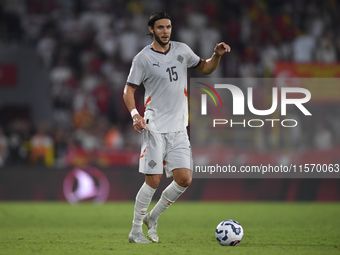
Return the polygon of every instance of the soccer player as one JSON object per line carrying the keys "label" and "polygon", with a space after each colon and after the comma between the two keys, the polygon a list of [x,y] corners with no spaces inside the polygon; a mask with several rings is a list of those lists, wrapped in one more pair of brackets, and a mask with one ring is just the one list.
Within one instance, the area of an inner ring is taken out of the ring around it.
{"label": "soccer player", "polygon": [[[169,40],[172,30],[171,17],[165,12],[155,12],[150,17],[148,23],[150,34],[153,38],[153,42],[144,48],[134,57],[125,88],[123,97],[126,105],[131,114],[135,131],[142,134],[142,145],[139,166],[139,171],[145,175],[145,181],[136,196],[132,229],[129,235],[129,242],[136,243],[151,243],[144,235],[142,231],[143,222],[148,228],[148,238],[153,242],[158,242],[157,221],[160,215],[185,191],[192,181],[192,154],[186,128],[188,124],[187,75],[187,68],[195,68],[204,74],[211,74],[217,67],[223,54],[230,51],[230,47],[223,42],[216,45],[212,58],[204,60],[197,56],[186,44]],[[173,181],[163,192],[158,202],[152,210],[146,214],[149,205],[163,175],[163,168],[167,177],[173,176]],[[134,95],[135,91],[142,83],[145,88],[145,106],[144,119],[136,109]]]}

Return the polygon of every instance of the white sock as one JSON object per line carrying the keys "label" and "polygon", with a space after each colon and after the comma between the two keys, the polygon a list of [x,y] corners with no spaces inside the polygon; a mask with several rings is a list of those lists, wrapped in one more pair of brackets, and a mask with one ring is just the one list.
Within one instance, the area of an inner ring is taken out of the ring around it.
{"label": "white sock", "polygon": [[150,214],[150,218],[156,221],[159,217],[170,205],[176,201],[179,197],[187,188],[188,187],[183,187],[179,185],[174,181],[172,181],[170,185],[163,191],[161,197],[158,202],[155,206],[151,211]]}
{"label": "white sock", "polygon": [[145,215],[149,205],[156,190],[156,189],[151,188],[149,185],[144,182],[144,183],[140,189],[136,196],[134,212],[133,224],[131,232],[132,233],[142,232],[143,219]]}

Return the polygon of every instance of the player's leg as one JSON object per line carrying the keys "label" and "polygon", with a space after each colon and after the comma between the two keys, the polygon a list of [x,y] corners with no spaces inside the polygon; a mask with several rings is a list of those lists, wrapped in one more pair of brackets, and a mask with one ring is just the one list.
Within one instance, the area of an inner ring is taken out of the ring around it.
{"label": "player's leg", "polygon": [[180,186],[184,188],[186,188],[191,184],[192,180],[192,171],[189,169],[185,168],[182,168],[178,169],[174,169],[173,171],[174,181]]}
{"label": "player's leg", "polygon": [[157,221],[160,215],[169,208],[170,205],[175,202],[191,183],[191,175],[192,171],[189,169],[183,168],[173,170],[174,179],[168,187],[163,191],[161,196],[159,200],[155,206],[145,217],[143,221],[148,227],[148,236],[154,243],[159,241],[157,230],[158,223]]}
{"label": "player's leg", "polygon": [[191,175],[192,171],[189,169],[184,168],[181,168],[173,170],[173,173],[174,179],[167,188],[163,191],[160,199],[150,213],[150,218],[156,221],[157,221],[160,215],[173,203],[174,203],[187,188],[191,183]]}
{"label": "player's leg", "polygon": [[158,189],[157,188],[160,182],[163,175],[164,174],[145,174],[145,183],[149,186],[154,189]]}
{"label": "player's leg", "polygon": [[129,241],[132,242],[144,243],[149,242],[142,233],[143,218],[144,218],[149,205],[163,175],[159,174],[152,175],[146,174],[145,177],[145,181],[136,196],[135,203],[134,211],[133,224],[131,231],[129,235]]}
{"label": "player's leg", "polygon": [[160,141],[158,135],[148,131],[143,131],[143,140],[139,167],[139,171],[145,175],[145,181],[136,196],[135,204],[133,221],[133,225],[129,235],[129,242],[146,243],[150,243],[144,236],[142,231],[143,219],[154,194],[162,177],[163,170],[162,159],[162,150],[159,146],[156,141]]}
{"label": "player's leg", "polygon": [[176,201],[179,197],[187,188],[191,184],[192,176],[192,156],[191,152],[190,143],[186,132],[178,132],[171,134],[167,135],[168,146],[169,150],[166,151],[166,155],[164,159],[164,166],[167,177],[174,176],[173,182],[163,191],[161,196],[159,200],[155,206],[145,217],[143,221],[149,227],[148,236],[153,242],[158,242],[157,227],[158,224],[157,221],[159,217],[172,203]]}
{"label": "player's leg", "polygon": [[156,174],[154,175],[145,175],[145,182],[144,182],[136,196],[134,212],[133,225],[131,232],[131,233],[142,232],[143,219],[150,204],[153,196],[157,188],[162,177],[162,175],[160,174]]}

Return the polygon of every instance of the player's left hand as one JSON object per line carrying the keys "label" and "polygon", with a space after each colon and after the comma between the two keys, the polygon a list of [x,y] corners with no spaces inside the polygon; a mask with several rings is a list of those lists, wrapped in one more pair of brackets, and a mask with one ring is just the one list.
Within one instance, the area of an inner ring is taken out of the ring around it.
{"label": "player's left hand", "polygon": [[230,52],[231,50],[230,46],[223,42],[219,43],[218,43],[214,49],[214,53],[218,56],[222,56],[225,52]]}

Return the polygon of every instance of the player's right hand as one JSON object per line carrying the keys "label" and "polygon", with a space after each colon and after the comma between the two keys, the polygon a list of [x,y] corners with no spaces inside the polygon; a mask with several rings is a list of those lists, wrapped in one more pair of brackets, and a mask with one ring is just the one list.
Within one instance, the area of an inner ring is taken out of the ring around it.
{"label": "player's right hand", "polygon": [[135,114],[133,117],[133,125],[136,132],[141,133],[143,129],[146,130],[146,123],[143,117],[142,118],[139,114]]}

